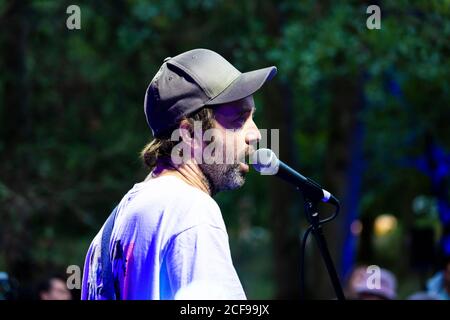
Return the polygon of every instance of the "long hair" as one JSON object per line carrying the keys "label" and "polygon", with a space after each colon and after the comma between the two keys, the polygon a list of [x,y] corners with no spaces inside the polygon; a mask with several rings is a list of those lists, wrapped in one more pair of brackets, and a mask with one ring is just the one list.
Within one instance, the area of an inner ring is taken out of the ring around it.
{"label": "long hair", "polygon": [[[139,155],[148,169],[153,170],[158,163],[162,163],[171,164],[171,154],[172,150],[180,141],[172,141],[168,135],[167,137],[155,138],[144,147]],[[198,111],[182,119],[181,121],[185,119],[190,123],[190,132],[192,136],[193,134],[194,121],[200,121],[202,125],[202,130],[204,131],[209,129],[213,127],[214,112],[211,108],[204,107]]]}

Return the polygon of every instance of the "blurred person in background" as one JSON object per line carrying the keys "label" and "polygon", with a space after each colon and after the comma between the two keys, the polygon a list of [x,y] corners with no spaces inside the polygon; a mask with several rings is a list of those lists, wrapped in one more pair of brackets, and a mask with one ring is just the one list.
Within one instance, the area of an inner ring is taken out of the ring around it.
{"label": "blurred person in background", "polygon": [[[366,266],[357,266],[350,275],[346,289],[347,298],[355,300],[393,300],[397,298],[397,281],[395,275],[391,272],[383,268],[379,269],[379,273],[373,272]],[[379,281],[373,277],[380,276]]]}
{"label": "blurred person in background", "polygon": [[365,275],[367,271],[367,265],[358,265],[360,266],[355,266],[348,276],[346,281],[345,282],[344,292],[346,297],[351,300],[357,298],[356,288],[357,284],[361,282],[363,278],[364,279],[365,279]]}
{"label": "blurred person in background", "polygon": [[438,297],[443,300],[450,300],[450,255],[445,256],[441,265],[441,270],[435,274],[432,278],[428,280],[427,285],[427,293],[434,295]]}
{"label": "blurred person in background", "polygon": [[413,294],[408,297],[407,300],[442,300],[440,297],[435,294],[422,291],[421,291]]}
{"label": "blurred person in background", "polygon": [[0,271],[0,300],[11,300],[12,298],[12,288],[10,279],[8,273]]}
{"label": "blurred person in background", "polygon": [[72,296],[70,291],[68,290],[65,279],[59,276],[50,276],[40,282],[37,289],[38,300],[72,300]]}

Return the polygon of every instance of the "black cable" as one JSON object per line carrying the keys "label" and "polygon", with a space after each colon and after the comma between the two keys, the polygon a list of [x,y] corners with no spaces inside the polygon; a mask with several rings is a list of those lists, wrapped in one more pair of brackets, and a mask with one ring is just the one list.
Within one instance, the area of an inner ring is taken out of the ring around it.
{"label": "black cable", "polygon": [[340,205],[338,201],[335,206],[336,208],[336,210],[334,214],[330,217],[319,221],[319,225],[321,225],[329,222],[336,218],[340,210]]}

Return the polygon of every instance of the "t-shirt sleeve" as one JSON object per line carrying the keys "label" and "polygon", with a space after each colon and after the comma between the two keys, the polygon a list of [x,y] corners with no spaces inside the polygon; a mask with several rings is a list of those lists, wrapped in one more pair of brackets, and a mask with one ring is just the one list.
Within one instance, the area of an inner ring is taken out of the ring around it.
{"label": "t-shirt sleeve", "polygon": [[228,241],[228,236],[226,232],[220,228],[207,224],[201,224],[192,227],[184,231],[173,237],[166,251],[164,262],[166,268],[168,280],[172,297],[176,299],[246,299],[244,292],[232,262]]}

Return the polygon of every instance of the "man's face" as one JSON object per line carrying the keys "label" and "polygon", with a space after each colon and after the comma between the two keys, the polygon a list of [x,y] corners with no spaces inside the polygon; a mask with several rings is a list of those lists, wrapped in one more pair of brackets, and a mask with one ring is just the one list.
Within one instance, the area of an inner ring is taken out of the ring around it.
{"label": "man's face", "polygon": [[[203,163],[198,165],[210,183],[213,193],[240,188],[245,182],[245,175],[249,169],[248,165],[245,160],[249,153],[253,152],[257,141],[261,139],[260,133],[253,119],[255,108],[253,97],[249,97],[227,104],[219,105],[214,108],[214,123],[212,139],[214,143],[215,148],[214,152],[204,152],[204,156]],[[207,146],[208,142],[203,144]]]}

